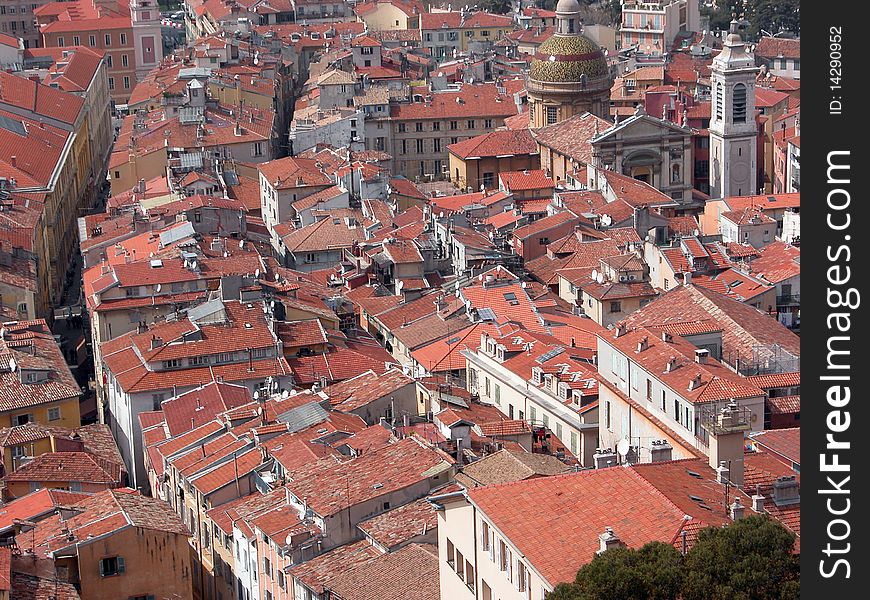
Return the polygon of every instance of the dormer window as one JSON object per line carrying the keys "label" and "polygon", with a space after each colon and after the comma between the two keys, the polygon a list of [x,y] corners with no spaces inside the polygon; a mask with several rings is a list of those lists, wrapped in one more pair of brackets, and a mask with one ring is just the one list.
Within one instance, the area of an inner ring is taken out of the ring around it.
{"label": "dormer window", "polygon": [[532,377],[533,381],[537,384],[541,384],[542,382],[543,370],[538,367],[534,367],[532,370]]}

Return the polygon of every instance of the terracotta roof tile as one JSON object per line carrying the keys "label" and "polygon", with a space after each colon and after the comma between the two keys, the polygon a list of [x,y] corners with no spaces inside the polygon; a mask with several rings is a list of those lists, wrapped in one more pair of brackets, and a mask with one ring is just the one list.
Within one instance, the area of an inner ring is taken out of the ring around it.
{"label": "terracotta roof tile", "polygon": [[775,346],[796,358],[800,356],[799,337],[769,316],[746,304],[698,286],[690,285],[672,289],[626,319],[626,325],[662,326],[671,323],[684,323],[688,321],[715,321],[722,334],[724,359],[740,357],[741,362],[751,360],[755,356],[762,361],[772,358]]}
{"label": "terracotta roof tile", "polygon": [[799,464],[800,462],[800,427],[794,428],[768,430],[753,433],[750,437],[755,444],[762,447],[766,451],[776,454],[786,460]]}
{"label": "terracotta roof tile", "polygon": [[329,400],[334,409],[341,412],[352,412],[359,409],[372,402],[397,392],[406,386],[413,384],[413,379],[405,375],[399,369],[392,369],[383,373],[366,372],[357,376],[324,388],[322,392]]}
{"label": "terracotta roof tile", "polygon": [[538,147],[528,129],[517,129],[515,130],[497,130],[464,140],[448,146],[448,151],[456,156],[465,160],[492,157],[519,155],[532,155],[538,153]]}
{"label": "terracotta roof tile", "polygon": [[322,517],[334,515],[347,508],[402,489],[426,480],[441,471],[448,471],[452,466],[453,460],[441,451],[427,446],[413,438],[408,438],[371,451],[351,460],[337,463],[333,458],[319,460],[294,473],[287,486],[298,499],[307,498],[309,507]]}
{"label": "terracotta roof tile", "polygon": [[[684,513],[633,469],[610,468],[484,487],[469,490],[468,496],[490,523],[514,545],[550,585],[573,581],[578,567],[590,561],[599,547],[598,536],[609,526],[628,547],[637,548],[653,540],[670,542],[683,524]],[[552,526],[553,515],[560,515],[558,528]],[[560,552],[554,553],[552,548],[560,548]]]}
{"label": "terracotta roof tile", "polygon": [[418,536],[423,535],[437,528],[437,514],[430,503],[424,499],[412,502],[361,522],[358,527],[364,534],[375,542],[388,550],[405,543]]}
{"label": "terracotta roof tile", "polygon": [[394,120],[489,118],[503,118],[518,114],[512,96],[499,93],[494,82],[484,84],[465,84],[460,91],[447,91],[431,93],[432,102],[419,102],[398,105],[391,108],[391,116]]}
{"label": "terracotta roof tile", "polygon": [[438,547],[430,544],[411,544],[394,552],[378,556],[339,572],[331,581],[330,589],[335,591],[337,595],[348,600],[439,600],[441,597],[438,573]]}

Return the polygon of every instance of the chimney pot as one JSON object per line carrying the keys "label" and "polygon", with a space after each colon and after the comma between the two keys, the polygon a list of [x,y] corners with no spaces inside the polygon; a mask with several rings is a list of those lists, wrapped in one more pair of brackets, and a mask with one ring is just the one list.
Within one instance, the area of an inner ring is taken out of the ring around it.
{"label": "chimney pot", "polygon": [[734,502],[730,505],[729,510],[730,516],[733,521],[737,521],[743,518],[745,514],[745,507],[741,503],[739,497],[735,497]]}

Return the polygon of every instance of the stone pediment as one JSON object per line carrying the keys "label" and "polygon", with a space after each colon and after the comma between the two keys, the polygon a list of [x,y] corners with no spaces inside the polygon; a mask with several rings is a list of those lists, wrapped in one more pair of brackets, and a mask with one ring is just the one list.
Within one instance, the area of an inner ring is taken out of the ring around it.
{"label": "stone pediment", "polygon": [[691,135],[691,130],[646,114],[636,114],[605,131],[595,138],[593,143],[597,144],[611,142],[662,136],[663,131],[685,135]]}

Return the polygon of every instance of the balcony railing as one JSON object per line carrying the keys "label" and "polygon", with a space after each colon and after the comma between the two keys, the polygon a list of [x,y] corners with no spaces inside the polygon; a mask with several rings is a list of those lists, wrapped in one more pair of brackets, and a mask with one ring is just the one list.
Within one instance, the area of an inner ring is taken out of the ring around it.
{"label": "balcony railing", "polygon": [[800,305],[800,294],[790,294],[784,295],[777,296],[777,306]]}

